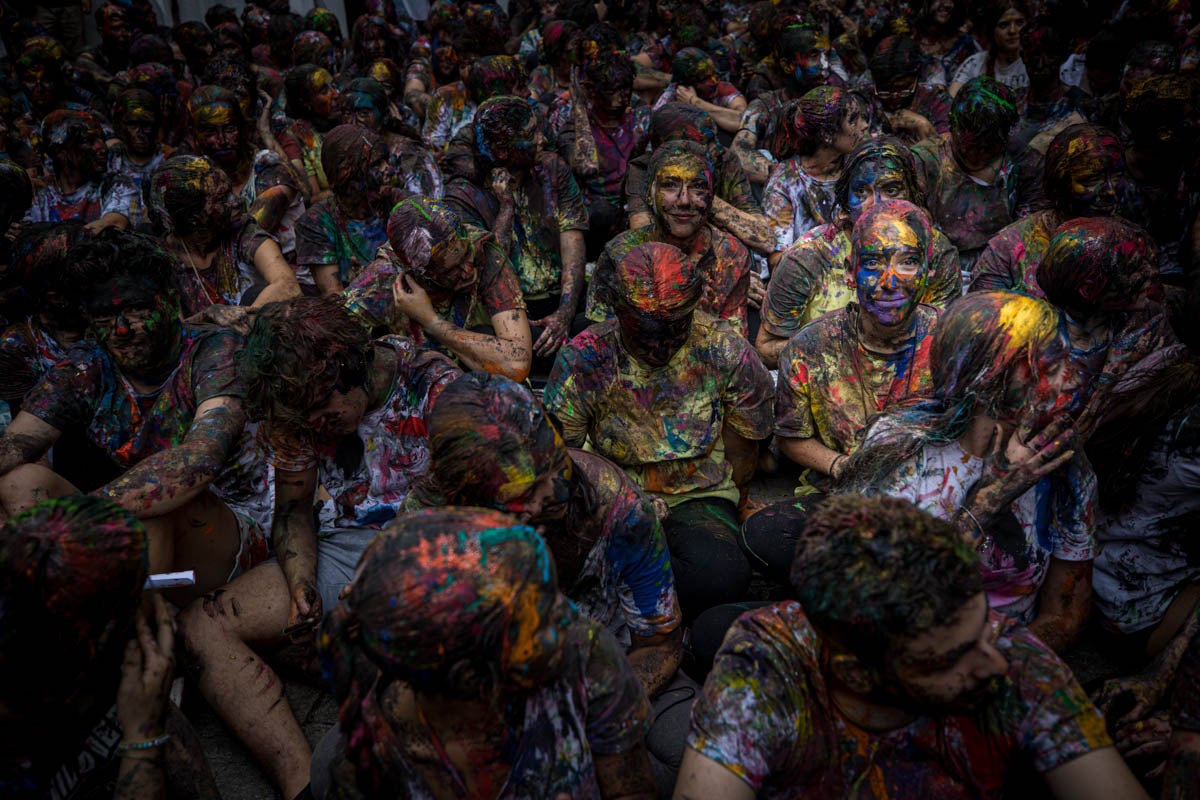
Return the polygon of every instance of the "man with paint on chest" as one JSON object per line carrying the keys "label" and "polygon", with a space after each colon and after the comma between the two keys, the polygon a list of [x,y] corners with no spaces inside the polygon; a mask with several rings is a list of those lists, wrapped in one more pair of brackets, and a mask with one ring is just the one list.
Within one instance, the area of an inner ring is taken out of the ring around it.
{"label": "man with paint on chest", "polygon": [[[274,471],[275,502],[271,531],[275,560],[263,563],[192,603],[179,617],[180,632],[207,701],[263,766],[285,799],[295,798],[309,782],[310,747],[284,696],[281,680],[251,647],[281,645],[289,640],[310,644],[323,613],[332,609],[369,541],[397,514],[414,480],[427,469],[429,454],[425,419],[442,389],[460,374],[446,358],[399,336],[371,340],[335,297],[320,297],[269,304],[258,312],[238,358],[238,374],[245,383],[247,414],[262,422],[262,433]],[[317,503],[317,486],[329,496]]]}
{"label": "man with paint on chest", "polygon": [[1006,796],[1017,788],[1062,798],[1097,797],[1132,800],[1148,797],[1112,745],[1103,720],[1065,664],[1030,632],[989,607],[975,550],[959,536],[953,526],[900,500],[847,494],[832,497],[813,513],[798,544],[790,578],[797,598],[743,614],[729,632],[696,706],[675,800],[736,800],[819,797],[957,800],[963,798]]}
{"label": "man with paint on chest", "polygon": [[445,201],[466,223],[493,232],[500,247],[507,252],[510,266],[518,281],[530,316],[534,355],[549,358],[567,341],[584,288],[584,232],[588,227],[588,211],[579,187],[565,162],[555,153],[543,151],[544,138],[537,113],[527,99],[502,95],[483,102],[474,118],[480,184],[458,178],[447,185]]}
{"label": "man with paint on chest", "polygon": [[708,215],[713,203],[713,167],[707,151],[698,143],[689,141],[669,141],[655,151],[648,168],[645,197],[654,219],[650,224],[622,233],[606,245],[598,261],[588,289],[587,315],[590,320],[600,323],[612,317],[620,300],[615,280],[616,267],[633,248],[646,243],[664,243],[677,248],[693,263],[695,274],[702,283],[700,309],[724,320],[739,334],[747,334],[747,306],[752,262],[749,250],[738,239],[709,223]]}
{"label": "man with paint on chest", "polygon": [[739,544],[738,505],[743,501],[757,462],[757,444],[771,433],[774,414],[770,377],[747,341],[725,322],[698,308],[706,278],[694,261],[668,243],[648,242],[632,248],[616,266],[613,279],[616,316],[581,333],[561,351],[545,388],[545,404],[561,425],[566,443],[575,448],[589,442],[593,450],[620,465],[653,500],[663,522],[684,617],[693,617],[712,605],[741,599],[750,578],[750,566]]}
{"label": "man with paint on chest", "polygon": [[241,451],[245,419],[233,357],[242,339],[229,330],[182,325],[173,259],[151,238],[125,231],[107,231],[74,246],[67,276],[93,338],[75,343],[57,369],[50,370],[25,398],[22,409],[0,438],[0,497],[6,513],[15,514],[32,506],[39,499],[78,492],[65,478],[36,463],[67,430],[81,430],[123,474],[95,491],[138,515],[150,533],[150,570],[154,572],[195,569],[196,590],[176,592],[177,601],[214,587],[266,556],[266,536],[258,521],[265,475],[246,472],[244,485],[231,467]]}
{"label": "man with paint on chest", "polygon": [[[933,251],[932,227],[926,211],[904,200],[890,200],[874,205],[859,217],[852,234],[856,302],[822,316],[801,329],[780,352],[776,402],[776,434],[780,452],[815,475],[812,483],[823,488],[839,475],[868,420],[886,408],[919,401],[932,395],[929,358],[931,339],[939,311],[920,302],[929,274]],[[764,508],[745,522],[744,537],[772,575],[786,584],[797,537],[807,515],[792,499]],[[804,504],[810,510],[819,498],[807,497]]]}
{"label": "man with paint on chest", "polygon": [[682,753],[689,704],[684,698],[696,685],[677,673],[683,654],[682,622],[667,546],[651,502],[620,467],[599,455],[565,445],[559,433],[529,389],[506,378],[473,371],[446,388],[429,420],[431,469],[413,492],[412,506],[481,506],[507,512],[538,528],[554,558],[562,591],[586,616],[607,627],[624,649],[654,708],[647,745],[663,782],[672,781]]}

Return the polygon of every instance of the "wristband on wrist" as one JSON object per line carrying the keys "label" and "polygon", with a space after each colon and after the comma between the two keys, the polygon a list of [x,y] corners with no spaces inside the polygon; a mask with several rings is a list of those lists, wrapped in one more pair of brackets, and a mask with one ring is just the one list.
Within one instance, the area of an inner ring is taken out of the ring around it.
{"label": "wristband on wrist", "polygon": [[117,750],[122,752],[139,751],[148,750],[159,747],[167,743],[172,738],[170,734],[164,734],[164,735],[148,740],[133,742],[122,742],[117,746]]}

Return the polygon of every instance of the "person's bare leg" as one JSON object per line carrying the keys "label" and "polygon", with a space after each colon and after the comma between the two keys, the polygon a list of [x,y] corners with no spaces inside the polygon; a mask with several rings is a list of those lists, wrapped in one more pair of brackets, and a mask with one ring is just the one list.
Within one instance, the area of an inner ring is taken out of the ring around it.
{"label": "person's bare leg", "polygon": [[218,497],[206,491],[172,513],[161,517],[142,519],[150,538],[150,572],[195,570],[195,586],[168,591],[168,599],[183,607],[204,593],[226,584],[235,566],[241,543],[238,521],[234,513]]}
{"label": "person's bare leg", "polygon": [[188,606],[178,617],[181,639],[198,677],[198,686],[208,702],[265,769],[286,800],[295,797],[309,782],[311,749],[289,705],[281,681],[273,670],[250,646],[282,643],[282,631],[287,623],[290,607],[287,583],[279,566],[273,562],[258,566]]}
{"label": "person's bare leg", "polygon": [[10,516],[14,516],[32,507],[43,500],[75,494],[79,491],[75,486],[48,467],[38,464],[24,464],[5,474],[0,480],[0,504]]}

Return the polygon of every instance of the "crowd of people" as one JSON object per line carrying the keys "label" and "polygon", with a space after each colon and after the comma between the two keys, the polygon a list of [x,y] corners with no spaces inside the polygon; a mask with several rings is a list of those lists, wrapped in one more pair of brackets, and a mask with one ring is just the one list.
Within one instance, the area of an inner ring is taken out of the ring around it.
{"label": "crowd of people", "polygon": [[[204,22],[164,20],[150,0],[0,5],[0,795],[61,800],[220,797],[203,747],[171,686],[213,710],[286,800],[404,797],[534,800],[642,798],[1200,798],[1200,17],[1186,0],[697,0],[350,2],[297,15],[281,0],[204,7]],[[339,723],[312,747],[284,692],[284,678],[320,684],[337,702]],[[1070,667],[1083,645],[1111,668],[1084,686]],[[788,500],[764,502],[760,475],[795,487]],[[84,43],[82,15],[93,14],[100,41]]]}

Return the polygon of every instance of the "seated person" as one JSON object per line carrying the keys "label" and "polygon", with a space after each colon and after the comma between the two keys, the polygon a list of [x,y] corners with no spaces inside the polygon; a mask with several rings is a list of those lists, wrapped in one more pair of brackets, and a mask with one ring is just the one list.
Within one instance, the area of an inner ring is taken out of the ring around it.
{"label": "seated person", "polygon": [[1169,755],[1164,778],[1163,797],[1184,797],[1200,783],[1200,637],[1195,637],[1191,641],[1182,662],[1184,667],[1176,682],[1172,697],[1170,723],[1172,733],[1169,745]]}
{"label": "seated person", "polygon": [[1032,633],[989,607],[977,556],[951,525],[898,499],[834,495],[813,513],[798,545],[791,576],[796,598],[743,614],[730,631],[693,710],[691,730],[675,796],[679,800],[748,800],[752,798],[831,797],[948,798],[999,797],[1019,786],[1061,798],[1094,797],[1139,800],[1148,798],[1113,747],[1102,720],[1067,666]]}
{"label": "seated person", "polygon": [[122,175],[132,180],[137,190],[130,207],[130,226],[138,230],[148,229],[149,225],[142,199],[151,174],[169,154],[160,141],[162,122],[161,106],[153,94],[143,88],[127,88],[118,93],[113,103],[113,123],[119,142],[109,150],[107,173],[117,175]]}
{"label": "seated person", "polygon": [[1017,111],[1012,91],[989,76],[979,76],[968,81],[956,95],[951,110],[949,135],[922,142],[913,148],[926,192],[926,205],[936,226],[944,232],[958,251],[964,286],[969,285],[975,262],[992,236],[1014,220],[1016,176],[1006,150],[1010,130],[1017,120]]}
{"label": "seated person", "polygon": [[[837,479],[868,421],[884,410],[931,397],[930,346],[939,311],[918,301],[928,280],[933,240],[931,224],[926,211],[903,200],[887,200],[872,206],[855,223],[852,240],[857,302],[822,316],[801,329],[782,349],[779,359],[775,433],[780,452],[817,476],[809,485],[828,487],[826,476]],[[796,540],[806,512],[792,499],[762,509],[745,522],[744,535],[748,548],[765,562],[762,566],[775,579],[786,584]],[[807,498],[803,505],[807,510],[817,498]]]}
{"label": "seated person", "polygon": [[831,86],[821,86],[804,95],[797,103],[786,107],[787,113],[780,123],[783,128],[780,138],[788,142],[791,153],[772,167],[763,194],[762,204],[774,230],[776,242],[771,264],[777,263],[782,252],[812,228],[833,221],[836,204],[835,185],[843,170],[845,157],[858,145],[866,132],[868,124],[860,98],[849,91]]}
{"label": "seated person", "polygon": [[562,591],[588,617],[609,629],[621,644],[654,707],[647,746],[669,792],[681,757],[689,703],[680,696],[696,685],[676,674],[683,656],[683,630],[666,543],[652,505],[626,473],[607,459],[580,449],[567,448],[529,389],[506,378],[475,371],[459,379],[445,389],[428,421],[431,457],[428,475],[414,490],[412,506],[481,506],[511,513],[539,530],[553,555]]}
{"label": "seated person", "polygon": [[620,234],[606,245],[597,263],[588,288],[587,316],[591,321],[601,322],[613,317],[618,302],[615,275],[617,266],[633,248],[646,243],[663,243],[679,249],[696,264],[696,272],[703,284],[700,309],[727,322],[736,332],[744,336],[747,332],[747,305],[752,264],[750,253],[739,240],[710,224],[708,218],[713,196],[713,166],[705,149],[694,141],[670,141],[655,150],[647,174],[645,201],[653,216],[650,224]]}
{"label": "seated person", "polygon": [[[846,159],[845,167],[835,187],[840,212],[835,221],[810,230],[785,251],[771,274],[762,311],[762,323],[754,344],[767,367],[775,368],[783,345],[806,324],[849,303],[854,298],[854,278],[851,260],[850,230],[861,215],[875,204],[887,200],[904,200],[921,206],[922,197],[914,160],[909,149],[891,136],[864,140]],[[961,294],[961,279],[956,250],[947,237],[934,226],[929,276],[919,301],[942,309]]]}
{"label": "seated person", "polygon": [[[426,469],[430,457],[424,422],[440,391],[460,374],[445,358],[398,336],[371,341],[335,298],[300,298],[267,306],[257,314],[238,361],[250,417],[266,421],[263,431],[274,469],[275,506],[271,523],[272,543],[277,559],[263,563],[185,609],[179,619],[184,645],[199,674],[198,687],[214,711],[248,747],[285,798],[294,798],[308,785],[310,749],[283,693],[282,683],[252,648],[294,642],[311,644],[322,614],[332,609],[367,544],[398,511],[415,479]],[[328,497],[316,502],[318,485]]]}
{"label": "seated person", "polygon": [[[492,55],[475,60],[467,73],[465,81],[469,97],[476,108],[490,98],[502,96],[514,96],[524,98],[528,97],[528,84],[525,69],[516,58],[506,55]],[[466,124],[459,129],[440,156],[439,163],[447,180],[457,177],[475,180],[477,164],[474,125]]]}
{"label": "seated person", "polygon": [[377,249],[387,242],[386,227],[388,215],[393,205],[393,182],[395,177],[383,139],[371,130],[355,124],[342,124],[325,134],[321,157],[323,169],[330,186],[330,195],[312,205],[296,224],[297,266],[309,269],[320,294],[337,294],[343,291],[375,256]]}
{"label": "seated person", "polygon": [[174,640],[170,610],[159,596],[146,597],[148,535],[133,514],[102,498],[76,495],[41,502],[0,527],[0,696],[4,722],[0,727],[0,790],[6,798],[97,797],[131,800],[168,796],[214,800],[220,796],[194,730],[167,697],[172,681]]}
{"label": "seated person", "polygon": [[942,315],[934,333],[930,355],[934,400],[887,410],[867,429],[863,442],[844,467],[843,486],[906,499],[957,526],[963,539],[977,550],[989,605],[1022,622],[1057,653],[1069,649],[1082,628],[1090,606],[1096,478],[1086,459],[1069,449],[1074,438],[1073,421],[1065,412],[1075,382],[1065,334],[1060,330],[1058,312],[1047,302],[1023,295],[997,292],[971,294],[953,303]]}
{"label": "seated person", "polygon": [[388,152],[391,167],[401,185],[397,187],[406,195],[416,195],[440,199],[444,192],[443,174],[429,151],[419,139],[419,134],[406,126],[394,115],[384,87],[372,78],[358,78],[351,81],[341,96],[343,123],[356,123],[368,128],[383,138]]}
{"label": "seated person", "polygon": [[648,710],[644,692],[616,642],[601,625],[581,615],[558,591],[554,565],[544,543],[532,529],[497,511],[452,508],[428,510],[398,517],[366,550],[344,600],[323,623],[319,645],[340,707],[339,724],[318,746],[313,766],[313,795],[317,798],[495,796],[648,800],[655,795],[644,743]]}
{"label": "seated person", "polygon": [[37,462],[66,431],[80,428],[122,474],[93,493],[117,501],[144,521],[150,537],[150,569],[155,572],[195,569],[197,585],[172,592],[176,603],[217,586],[266,557],[266,536],[260,524],[265,477],[252,470],[229,469],[249,447],[233,358],[242,340],[230,330],[182,325],[174,260],[153,240],[137,233],[107,230],[77,245],[71,252],[72,265],[66,276],[86,319],[91,337],[73,344],[60,368],[49,371],[24,399],[23,407],[0,437],[0,501],[10,515],[31,507],[38,499],[76,494],[76,486]]}
{"label": "seated person", "polygon": [[662,93],[654,107],[655,111],[670,102],[677,101],[690,105],[706,113],[726,136],[725,143],[730,143],[732,135],[737,133],[741,126],[741,117],[747,106],[746,98],[729,82],[718,80],[715,63],[710,55],[698,47],[683,47],[674,55],[671,72],[672,82]]}
{"label": "seated person", "polygon": [[345,306],[370,329],[405,334],[418,343],[441,350],[471,370],[482,369],[522,381],[528,376],[531,362],[531,336],[520,289],[500,246],[490,232],[465,224],[444,202],[421,197],[410,197],[395,205],[388,222],[388,242],[344,294]]}
{"label": "seated person", "polygon": [[232,196],[229,177],[207,157],[183,155],[173,157],[164,162],[152,177],[148,194],[148,211],[156,234],[176,259],[179,283],[185,316],[193,316],[213,305],[254,306],[298,296],[300,291],[295,274],[283,257],[278,244],[250,217],[241,213]]}
{"label": "seated person", "polygon": [[454,136],[461,128],[470,126],[476,110],[475,104],[470,100],[464,79],[468,64],[462,61],[452,45],[444,44],[433,51],[431,62],[432,70],[439,84],[430,92],[428,104],[425,110],[422,132],[423,142],[437,155],[443,153]]}
{"label": "seated person", "polygon": [[879,42],[869,61],[869,68],[875,87],[875,96],[886,115],[885,120],[887,129],[908,146],[928,138],[950,133],[949,118],[951,99],[942,86],[930,86],[919,79],[927,61],[915,39],[905,34],[886,37]]}
{"label": "seated person", "polygon": [[275,133],[278,143],[297,172],[307,177],[309,201],[320,200],[329,189],[327,178],[323,172],[320,161],[323,134],[339,123],[338,91],[329,72],[315,65],[306,64],[289,69],[285,81],[286,104],[283,118],[278,119],[278,129]]}
{"label": "seated person", "polygon": [[991,238],[973,268],[972,291],[1011,290],[1037,297],[1045,297],[1036,280],[1037,269],[1056,230],[1063,222],[1079,217],[1103,217],[1116,215],[1125,191],[1123,146],[1113,133],[1097,125],[1082,123],[1070,126],[1054,137],[1045,154],[1043,180],[1044,194],[1051,207],[1036,211],[1005,227]]}
{"label": "seated person", "polygon": [[753,194],[752,188],[738,159],[719,144],[716,125],[708,114],[695,107],[679,102],[671,102],[658,107],[652,113],[650,127],[650,152],[630,159],[624,185],[624,201],[631,230],[653,223],[653,215],[646,201],[647,172],[653,153],[666,142],[681,140],[697,142],[706,150],[714,167],[712,204],[709,214],[711,224],[740,240],[747,248],[764,255],[774,251],[775,243],[768,222]]}
{"label": "seated person", "polygon": [[75,220],[83,223],[93,230],[109,227],[128,228],[134,214],[132,207],[137,201],[137,189],[131,180],[121,174],[108,174],[108,156],[99,119],[90,111],[61,109],[53,111],[42,121],[39,145],[43,155],[53,167],[53,173],[37,192],[25,219],[32,222],[55,222]]}
{"label": "seated person", "polygon": [[698,309],[705,280],[700,265],[669,244],[650,242],[633,247],[615,266],[612,282],[616,317],[586,329],[560,352],[544,392],[546,406],[560,423],[567,446],[590,448],[621,466],[656,504],[671,554],[677,590],[685,617],[693,617],[712,605],[740,599],[750,580],[750,567],[738,543],[737,507],[744,499],[757,462],[757,444],[771,433],[774,404],[768,374],[749,344],[726,323]]}
{"label": "seated person", "polygon": [[584,290],[584,233],[588,226],[588,211],[579,187],[566,164],[554,153],[541,150],[544,141],[537,114],[527,100],[509,95],[486,100],[478,109],[474,122],[479,160],[478,183],[456,177],[446,188],[446,202],[465,223],[492,232],[505,253],[520,286],[534,339],[534,355],[550,358],[567,340]]}

